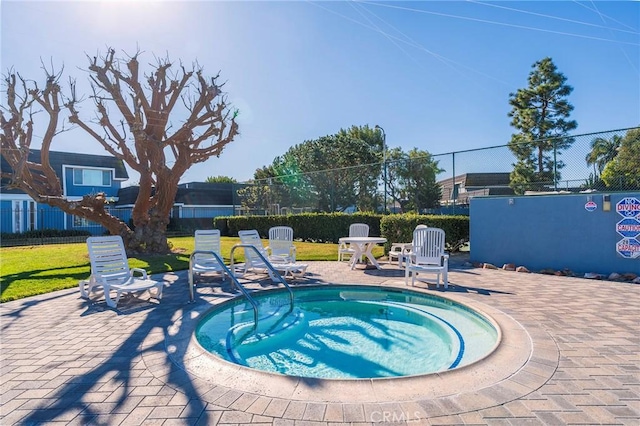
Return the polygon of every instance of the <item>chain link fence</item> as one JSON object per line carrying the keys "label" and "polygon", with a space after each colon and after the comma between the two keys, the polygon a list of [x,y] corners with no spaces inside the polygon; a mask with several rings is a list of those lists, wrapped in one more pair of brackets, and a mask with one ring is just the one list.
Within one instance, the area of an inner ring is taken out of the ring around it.
{"label": "chain link fence", "polygon": [[[176,205],[171,214],[169,228],[170,232],[209,224],[216,216],[247,215],[280,215],[316,212],[387,212],[396,213],[417,212],[425,214],[468,214],[469,201],[475,196],[524,194],[545,192],[568,193],[591,191],[623,191],[640,190],[640,127],[535,141],[531,144],[545,149],[539,153],[535,148],[523,163],[522,158],[523,147],[505,145],[433,155],[411,156],[397,148],[378,153],[382,161],[368,164],[356,164],[335,169],[292,173],[228,185],[231,205],[202,206],[198,205]],[[107,232],[101,225],[76,216],[67,215],[57,209],[31,202],[23,206],[0,210],[1,244],[6,246],[14,234],[42,230],[63,229],[98,234]],[[112,206],[109,211],[126,222],[131,219],[131,208]],[[514,173],[519,163],[525,166],[514,181]],[[57,237],[49,234],[36,234],[34,238]],[[539,164],[543,172],[536,173]]]}
{"label": "chain link fence", "polygon": [[261,215],[312,212],[352,212],[356,211],[387,212],[410,212],[452,214],[464,214],[472,197],[483,195],[506,195],[548,192],[569,193],[592,191],[624,191],[640,189],[640,127],[529,141],[519,143],[409,158],[389,149],[381,162],[319,171],[280,175],[238,184],[234,198],[237,203],[235,214],[256,214]]}

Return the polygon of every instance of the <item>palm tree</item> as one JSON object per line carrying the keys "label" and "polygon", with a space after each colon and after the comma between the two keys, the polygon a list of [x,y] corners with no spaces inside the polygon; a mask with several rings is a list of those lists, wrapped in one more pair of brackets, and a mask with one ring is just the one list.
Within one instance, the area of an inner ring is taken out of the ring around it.
{"label": "palm tree", "polygon": [[595,138],[591,143],[591,151],[587,154],[586,159],[587,165],[593,165],[594,169],[594,176],[600,175],[604,169],[605,166],[617,156],[619,147],[620,147],[622,138],[618,135],[614,135],[609,139],[601,137]]}

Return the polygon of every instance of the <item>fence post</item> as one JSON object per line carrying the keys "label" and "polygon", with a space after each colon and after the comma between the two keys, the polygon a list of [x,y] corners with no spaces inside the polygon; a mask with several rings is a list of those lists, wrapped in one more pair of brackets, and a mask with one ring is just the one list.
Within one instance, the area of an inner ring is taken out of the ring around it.
{"label": "fence post", "polygon": [[455,179],[455,152],[452,152],[452,193],[453,197],[452,214],[455,215],[456,204],[457,192],[455,189],[455,184],[456,186]]}
{"label": "fence post", "polygon": [[330,212],[334,212],[335,210],[334,202],[335,192],[335,179],[334,175],[335,171],[331,171],[331,185],[330,204]]}
{"label": "fence post", "polygon": [[554,138],[553,141],[553,150],[554,162],[553,166],[554,168],[553,172],[554,186],[554,192],[557,192],[558,188],[557,187],[558,178],[557,180],[557,151],[556,140],[558,140]]}
{"label": "fence post", "polygon": [[232,204],[232,216],[235,216],[236,214],[236,195],[235,186],[233,182],[231,182],[231,186]]}

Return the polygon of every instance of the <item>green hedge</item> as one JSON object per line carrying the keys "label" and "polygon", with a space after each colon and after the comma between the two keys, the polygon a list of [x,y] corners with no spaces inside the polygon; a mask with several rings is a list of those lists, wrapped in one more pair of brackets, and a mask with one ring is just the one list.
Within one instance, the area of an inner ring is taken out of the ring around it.
{"label": "green hedge", "polygon": [[239,230],[250,229],[256,229],[263,238],[268,237],[268,229],[274,226],[289,226],[293,228],[295,238],[303,241],[337,243],[339,238],[348,235],[349,227],[352,223],[367,223],[370,227],[370,236],[380,236],[380,222],[382,215],[362,213],[351,214],[337,213],[303,213],[305,214],[262,216],[242,216],[218,217],[214,219],[214,227],[220,229],[223,236],[237,236]]}
{"label": "green hedge", "polygon": [[339,213],[306,213],[295,215],[254,216],[236,216],[218,217],[214,219],[214,228],[220,229],[223,236],[237,236],[239,230],[250,229],[257,229],[262,238],[267,238],[269,228],[282,225],[293,227],[295,238],[304,241],[337,243],[339,238],[348,235],[350,223],[365,223],[370,225],[370,236],[381,236],[387,238],[386,251],[394,242],[411,243],[413,231],[418,224],[441,228],[445,231],[447,243],[450,247],[455,247],[461,241],[469,241],[469,216],[458,216],[401,214],[385,215],[362,213],[349,214]]}
{"label": "green hedge", "polygon": [[449,247],[457,247],[461,241],[469,241],[469,217],[461,215],[429,215],[407,214],[394,214],[385,216],[382,218],[380,226],[382,235],[387,238],[387,242],[385,246],[388,250],[392,243],[407,243],[412,241],[413,235],[413,231],[417,225],[422,224],[432,227],[440,228],[445,231],[446,238],[446,242]]}
{"label": "green hedge", "polygon": [[18,240],[38,238],[62,238],[67,237],[90,236],[91,232],[84,230],[72,230],[50,229],[40,229],[38,230],[33,230],[20,233],[1,233],[0,238],[3,240]]}

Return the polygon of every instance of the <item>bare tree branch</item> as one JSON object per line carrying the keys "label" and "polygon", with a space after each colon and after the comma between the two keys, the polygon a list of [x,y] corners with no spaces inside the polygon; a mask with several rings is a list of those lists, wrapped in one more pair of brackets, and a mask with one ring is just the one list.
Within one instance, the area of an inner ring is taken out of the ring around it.
{"label": "bare tree branch", "polygon": [[[176,67],[168,57],[157,59],[150,73],[143,73],[139,63],[140,50],[123,60],[116,57],[114,49],[109,48],[105,55],[87,56],[89,77],[92,93],[89,97],[95,108],[93,117],[82,117],[78,105],[84,99],[78,99],[76,80],[69,79],[69,95],[65,100],[58,82],[63,73],[45,69],[46,81],[42,89],[12,73],[5,78],[7,104],[2,109],[2,154],[12,167],[12,184],[22,189],[38,202],[58,207],[68,213],[78,215],[103,224],[110,232],[122,235],[131,250],[151,252],[167,252],[168,246],[165,233],[180,179],[192,165],[220,155],[227,144],[233,141],[238,132],[237,112],[231,113],[217,81],[219,74],[212,78],[206,78],[196,61],[189,70],[181,62]],[[104,194],[87,195],[81,202],[68,200],[63,195],[60,181],[50,165],[49,155],[55,136],[65,129],[59,115],[63,107],[69,112],[69,122],[96,141],[110,154],[140,174],[139,191],[131,214],[135,230],[108,213]],[[40,163],[29,162],[29,154],[32,140],[36,105],[41,108],[46,121],[46,130],[43,137]],[[172,119],[180,124],[173,126]]]}

